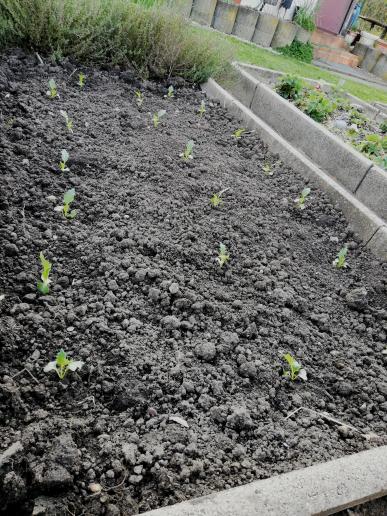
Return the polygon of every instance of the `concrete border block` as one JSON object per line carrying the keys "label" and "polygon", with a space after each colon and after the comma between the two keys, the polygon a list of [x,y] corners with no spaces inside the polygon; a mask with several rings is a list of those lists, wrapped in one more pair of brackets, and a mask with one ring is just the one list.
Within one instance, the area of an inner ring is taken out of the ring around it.
{"label": "concrete border block", "polygon": [[367,244],[367,247],[377,256],[383,256],[387,257],[387,226],[383,226],[378,229],[370,240]]}
{"label": "concrete border block", "polygon": [[239,6],[239,7],[232,34],[236,36],[246,40],[250,42],[254,34],[257,23],[259,16],[259,12],[255,10],[249,8],[245,6]]}
{"label": "concrete border block", "polygon": [[358,199],[369,207],[379,216],[387,222],[387,172],[376,166],[373,166],[368,172],[356,191],[355,195]]}
{"label": "concrete border block", "polygon": [[360,68],[367,70],[369,72],[371,72],[382,54],[382,51],[379,49],[369,47],[366,52],[362,61],[360,64]]}
{"label": "concrete border block", "polygon": [[230,4],[224,1],[218,0],[214,15],[213,22],[212,26],[217,30],[226,34],[230,34],[232,33],[238,11],[238,6],[234,4]]}
{"label": "concrete border block", "polygon": [[146,513],[147,516],[270,516],[292,516],[329,515],[371,500],[379,498],[387,494],[387,445],[331,461],[255,482],[238,487]]}
{"label": "concrete border block", "polygon": [[278,24],[271,43],[271,48],[278,48],[285,47],[289,45],[293,42],[295,37],[298,30],[298,26],[295,23],[284,20],[279,20]]}
{"label": "concrete border block", "polygon": [[264,13],[260,13],[254,33],[251,41],[258,45],[266,47],[270,47],[271,43],[279,21],[276,17]]}
{"label": "concrete border block", "polygon": [[217,0],[194,0],[193,3],[191,13],[191,19],[199,24],[204,25],[211,26],[215,10],[217,4]]}
{"label": "concrete border block", "polygon": [[311,32],[299,26],[298,25],[297,31],[295,36],[295,40],[305,44],[309,42],[311,38]]}

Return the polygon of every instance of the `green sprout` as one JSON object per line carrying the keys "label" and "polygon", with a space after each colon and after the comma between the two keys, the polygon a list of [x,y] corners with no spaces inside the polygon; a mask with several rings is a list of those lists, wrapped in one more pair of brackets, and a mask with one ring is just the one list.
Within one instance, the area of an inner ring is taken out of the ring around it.
{"label": "green sprout", "polygon": [[307,380],[307,375],[306,371],[302,366],[291,354],[288,353],[283,356],[288,365],[288,369],[283,369],[283,375],[281,376],[288,378],[293,382],[299,378],[305,381]]}
{"label": "green sprout", "polygon": [[136,102],[139,108],[140,107],[141,107],[144,101],[144,97],[143,93],[139,90],[136,90],[135,92],[135,96]]}
{"label": "green sprout", "polygon": [[193,153],[192,155],[194,144],[193,140],[189,140],[186,145],[184,152],[180,154],[180,157],[185,161],[189,161],[187,160],[193,159]]}
{"label": "green sprout", "polygon": [[339,254],[338,252],[337,257],[332,263],[337,269],[347,268],[348,266],[346,259],[348,253],[348,249],[345,245],[344,247],[340,249]]}
{"label": "green sprout", "polygon": [[235,130],[233,134],[232,133],[232,137],[236,139],[237,140],[241,139],[241,138],[244,132],[245,134],[246,129],[242,128],[238,128],[240,129]]}
{"label": "green sprout", "polygon": [[304,188],[299,197],[296,199],[294,201],[299,209],[304,210],[305,208],[305,202],[311,191],[311,189],[309,188]]}
{"label": "green sprout", "polygon": [[218,253],[217,261],[219,265],[221,268],[230,260],[230,256],[225,245],[222,243],[220,243],[219,248],[219,255]]}
{"label": "green sprout", "polygon": [[203,116],[206,112],[206,106],[204,100],[202,100],[200,106],[199,110],[198,111],[200,117],[204,117]]}
{"label": "green sprout", "polygon": [[37,287],[40,292],[45,295],[49,293],[49,283],[52,281],[49,279],[49,275],[52,267],[51,261],[50,263],[44,256],[43,252],[40,252],[39,258],[42,266],[41,279],[42,280],[37,283]]}
{"label": "green sprout", "polygon": [[174,97],[174,88],[171,84],[168,89],[167,97],[172,98]]}
{"label": "green sprout", "polygon": [[57,86],[54,79],[50,79],[48,82],[49,89],[50,90],[45,93],[52,99],[55,98],[59,96],[57,90]]}
{"label": "green sprout", "polygon": [[67,163],[69,159],[69,153],[66,151],[68,150],[63,149],[61,152],[61,160],[59,164],[59,167],[62,172],[67,171],[69,171],[69,168],[67,167]]}
{"label": "green sprout", "polygon": [[74,201],[75,197],[75,189],[73,188],[65,192],[65,193],[63,197],[63,205],[55,207],[55,211],[60,212],[62,212],[65,218],[69,219],[73,219],[75,218],[77,214],[77,210],[75,209],[70,210],[70,206],[73,201]]}
{"label": "green sprout", "polygon": [[60,114],[61,114],[65,121],[66,125],[67,128],[70,133],[73,133],[73,123],[71,119],[69,117],[66,111],[62,110],[60,110]]}
{"label": "green sprout", "polygon": [[153,115],[153,123],[155,128],[157,128],[160,122],[160,120],[166,113],[166,111],[165,110],[161,110],[159,111]]}
{"label": "green sprout", "polygon": [[81,89],[82,88],[85,86],[85,82],[86,76],[81,72],[79,75],[79,79],[78,83]]}
{"label": "green sprout", "polygon": [[222,196],[229,188],[227,188],[217,193],[214,193],[210,199],[210,203],[213,208],[216,208],[224,204]]}
{"label": "green sprout", "polygon": [[269,176],[273,176],[272,166],[271,165],[267,163],[262,166],[262,169],[265,175]]}
{"label": "green sprout", "polygon": [[80,361],[76,361],[67,358],[66,352],[62,348],[57,355],[55,360],[47,364],[44,368],[44,372],[56,371],[60,380],[64,379],[68,371],[73,371],[73,372],[82,368],[85,362]]}

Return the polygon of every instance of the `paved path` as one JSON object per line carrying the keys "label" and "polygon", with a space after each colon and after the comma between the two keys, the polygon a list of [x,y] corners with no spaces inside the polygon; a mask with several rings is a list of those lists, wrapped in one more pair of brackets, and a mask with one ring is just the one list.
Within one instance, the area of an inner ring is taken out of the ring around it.
{"label": "paved path", "polygon": [[353,68],[345,65],[334,63],[328,63],[324,61],[320,60],[314,60],[313,63],[314,65],[327,70],[338,73],[345,76],[347,78],[351,78],[359,82],[361,82],[370,86],[375,87],[375,86],[386,91],[387,91],[387,83],[381,79],[370,73],[360,68]]}

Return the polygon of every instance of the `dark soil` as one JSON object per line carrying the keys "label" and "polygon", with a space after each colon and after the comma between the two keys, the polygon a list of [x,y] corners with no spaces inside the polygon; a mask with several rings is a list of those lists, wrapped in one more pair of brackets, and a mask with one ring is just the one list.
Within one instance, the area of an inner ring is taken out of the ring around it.
{"label": "dark soil", "polygon": [[[236,141],[230,136],[239,124],[218,105],[208,102],[204,118],[197,115],[203,93],[175,80],[175,98],[165,98],[167,83],[137,82],[129,72],[86,70],[87,86],[81,91],[72,63],[38,65],[36,58],[14,51],[0,59],[1,150],[1,237],[0,314],[0,506],[4,514],[43,514],[128,515],[360,451],[386,442],[387,404],[386,357],[386,267],[362,248],[344,218],[323,193],[313,186],[305,211],[296,210],[293,200],[305,186],[305,179],[282,163],[251,133]],[[42,370],[62,346],[74,359],[85,360],[85,367],[60,382],[54,372],[47,374]],[[290,351],[307,369],[308,382],[291,382],[281,376],[282,355]],[[78,216],[70,222],[53,210],[68,188],[75,187]],[[35,289],[40,274],[40,250],[53,262],[51,292],[45,297]],[[337,271],[331,263],[344,243],[349,243],[349,269]],[[220,241],[230,250],[231,261],[222,270],[216,262]],[[179,156],[190,138],[195,142],[194,159],[186,164]],[[223,207],[211,209],[210,195],[227,187]],[[61,98],[52,100],[46,96],[48,78],[55,78]],[[59,172],[60,149],[68,149],[70,172]],[[168,112],[156,131],[151,122],[151,114],[163,108]],[[67,131],[59,111],[65,109],[74,122],[74,134]],[[139,109],[133,92],[140,86],[146,98]],[[264,164],[271,164],[272,176],[263,173]],[[168,419],[174,415],[183,419],[177,422]]]}

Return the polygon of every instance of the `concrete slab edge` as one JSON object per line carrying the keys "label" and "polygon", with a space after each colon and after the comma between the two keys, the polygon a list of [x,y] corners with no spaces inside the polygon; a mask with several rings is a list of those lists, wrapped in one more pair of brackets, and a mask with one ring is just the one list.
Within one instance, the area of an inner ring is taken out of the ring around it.
{"label": "concrete slab edge", "polygon": [[333,203],[338,205],[353,228],[358,233],[365,245],[382,261],[387,261],[387,224],[371,210],[330,176],[322,170],[288,142],[268,125],[217,83],[211,79],[201,87],[209,98],[218,100],[227,110],[233,114],[250,130],[254,130],[258,137],[268,145],[272,153],[279,155],[281,159],[287,163],[309,180],[315,183],[330,196]]}
{"label": "concrete slab edge", "polygon": [[328,515],[383,496],[387,495],[387,445],[331,461],[255,482],[242,486],[145,513],[148,516],[293,516]]}

